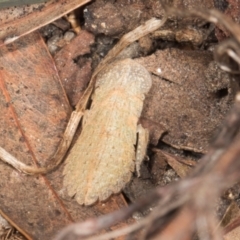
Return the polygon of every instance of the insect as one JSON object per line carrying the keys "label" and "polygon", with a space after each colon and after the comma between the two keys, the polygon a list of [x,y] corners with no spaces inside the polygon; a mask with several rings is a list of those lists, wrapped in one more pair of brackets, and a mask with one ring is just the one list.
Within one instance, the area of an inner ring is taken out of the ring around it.
{"label": "insect", "polygon": [[[90,110],[85,113],[83,121],[83,126],[81,134],[77,141],[71,150],[66,160],[66,164],[64,170],[64,185],[67,189],[69,195],[74,196],[79,204],[91,205],[99,199],[101,201],[106,199],[112,194],[120,192],[121,190],[130,179],[135,167],[135,159],[138,166],[143,157],[141,151],[145,153],[146,140],[143,148],[137,148],[138,152],[137,157],[135,157],[135,146],[137,142],[137,137],[136,132],[141,127],[137,125],[142,109],[145,95],[149,90],[152,83],[150,75],[144,67],[130,59],[126,59],[115,63],[106,69],[98,75],[94,94],[92,98],[92,104]],[[140,140],[138,140],[139,145],[140,147]]]}

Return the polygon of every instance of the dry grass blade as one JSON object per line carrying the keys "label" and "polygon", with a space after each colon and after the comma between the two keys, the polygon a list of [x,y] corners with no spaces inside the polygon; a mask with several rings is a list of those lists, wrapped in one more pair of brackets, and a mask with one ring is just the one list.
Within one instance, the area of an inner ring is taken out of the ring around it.
{"label": "dry grass blade", "polygon": [[[35,10],[28,14],[23,17],[17,18],[10,21],[0,21],[0,46],[4,44],[8,44],[29,33],[57,19],[79,7],[91,1],[89,0],[73,0],[65,1],[61,0],[59,1],[55,1],[51,0],[44,4],[46,5],[40,4]],[[3,14],[5,10],[0,10],[0,14]],[[10,16],[13,13],[9,13]]]}

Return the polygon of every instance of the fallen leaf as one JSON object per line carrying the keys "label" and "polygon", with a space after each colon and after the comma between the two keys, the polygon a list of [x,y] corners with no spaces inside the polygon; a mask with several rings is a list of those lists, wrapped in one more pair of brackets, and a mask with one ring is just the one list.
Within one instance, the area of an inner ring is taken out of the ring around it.
{"label": "fallen leaf", "polygon": [[226,211],[220,222],[221,224],[221,226],[226,227],[231,224],[234,220],[240,217],[240,210],[238,205],[236,201],[232,201],[231,203],[226,210]]}
{"label": "fallen leaf", "polygon": [[166,152],[159,150],[165,157],[165,159],[167,162],[174,170],[178,175],[178,176],[182,178],[186,177],[189,173],[191,169],[190,167],[184,164],[177,160],[177,157],[170,154]]}
{"label": "fallen leaf", "polygon": [[91,65],[92,59],[85,56],[90,53],[90,47],[94,42],[94,36],[90,33],[86,31],[82,30],[69,44],[64,46],[54,57],[55,63],[57,68],[65,90],[69,99],[71,105],[75,106],[81,97],[83,93],[86,88],[89,81],[90,81],[92,72]]}
{"label": "fallen leaf", "polygon": [[146,119],[158,123],[165,128],[166,134],[160,139],[164,142],[178,149],[190,150],[197,152],[206,152],[210,142],[222,123],[222,121],[232,105],[238,86],[227,73],[221,71],[213,61],[211,52],[205,51],[184,51],[176,49],[168,49],[154,53],[148,57],[138,59],[137,61],[147,68],[152,73],[153,85],[144,103],[144,107],[142,116]]}
{"label": "fallen leaf", "polygon": [[[32,34],[21,40],[0,49],[0,62],[1,67],[0,74],[1,94],[0,92],[1,115],[0,120],[1,124],[0,145],[9,152],[23,162],[32,165],[38,163],[45,164],[50,160],[55,151],[67,122],[71,110],[62,87],[50,56],[46,50],[45,46],[38,34]],[[35,239],[41,236],[47,238],[55,231],[61,228],[72,221],[70,215],[62,206],[55,192],[51,189],[49,181],[44,177],[39,176],[35,177],[27,176],[0,162],[1,181],[0,184],[1,188],[0,201],[1,210],[18,226],[19,232],[22,229]]]}

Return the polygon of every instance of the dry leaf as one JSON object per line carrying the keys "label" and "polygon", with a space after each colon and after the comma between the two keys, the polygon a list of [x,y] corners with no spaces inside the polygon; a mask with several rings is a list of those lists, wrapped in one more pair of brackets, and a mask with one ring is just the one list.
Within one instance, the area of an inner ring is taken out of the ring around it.
{"label": "dry leaf", "polygon": [[147,68],[153,75],[153,85],[144,103],[143,117],[164,126],[167,133],[163,136],[162,141],[176,148],[201,152],[206,152],[210,141],[211,141],[226,114],[232,105],[238,87],[236,83],[228,74],[219,69],[212,59],[212,53],[205,51],[184,51],[176,49],[167,49],[162,51],[158,51],[154,54],[148,57],[138,59],[138,62]]}
{"label": "dry leaf", "polygon": [[[94,42],[94,36],[90,33],[86,31],[82,30],[71,42],[60,50],[54,57],[55,63],[57,67],[59,74],[68,97],[71,105],[74,107],[81,97],[87,85],[91,78],[92,71],[91,66],[92,61],[91,58],[84,57],[84,55],[90,53],[90,47]],[[76,64],[76,59],[78,60]]]}
{"label": "dry leaf", "polygon": [[234,220],[240,217],[240,210],[238,205],[236,201],[232,201],[226,210],[226,211],[220,222],[221,224],[221,226],[226,227],[231,224]]}
{"label": "dry leaf", "polygon": [[[1,124],[0,145],[19,159],[24,162],[33,165],[37,162],[43,164],[49,160],[57,147],[71,110],[68,104],[66,97],[59,81],[57,73],[42,40],[39,37],[37,33],[13,44],[0,49],[0,62],[1,68],[0,73],[1,95],[0,93],[1,112],[1,116],[0,120]],[[0,205],[3,212],[14,222],[18,225],[18,229],[28,233],[28,234],[36,239],[41,236],[48,236],[56,230],[52,227],[58,229],[71,222],[66,211],[61,207],[61,202],[55,197],[56,193],[49,188],[49,183],[45,177],[30,177],[18,172],[2,162],[0,164],[1,179],[0,183],[1,187]]]}
{"label": "dry leaf", "polygon": [[189,173],[191,169],[190,167],[183,163],[177,160],[177,157],[166,152],[159,150],[156,151],[162,155],[164,159],[174,170],[178,175],[178,176],[182,178],[186,177]]}

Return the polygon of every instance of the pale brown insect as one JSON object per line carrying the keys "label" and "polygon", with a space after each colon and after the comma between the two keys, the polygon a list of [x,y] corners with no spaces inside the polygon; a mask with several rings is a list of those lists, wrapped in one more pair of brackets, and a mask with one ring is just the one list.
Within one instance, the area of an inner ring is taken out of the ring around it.
{"label": "pale brown insect", "polygon": [[143,66],[130,59],[126,59],[113,64],[98,75],[94,94],[92,98],[92,104],[90,110],[85,113],[83,123],[82,131],[80,136],[67,157],[64,172],[64,185],[67,189],[69,195],[74,196],[78,203],[88,205],[95,203],[99,199],[100,201],[107,199],[111,194],[119,192],[130,179],[135,167],[135,145],[137,141],[137,123],[142,111],[143,103],[146,94],[150,89],[152,81],[149,73]]}

